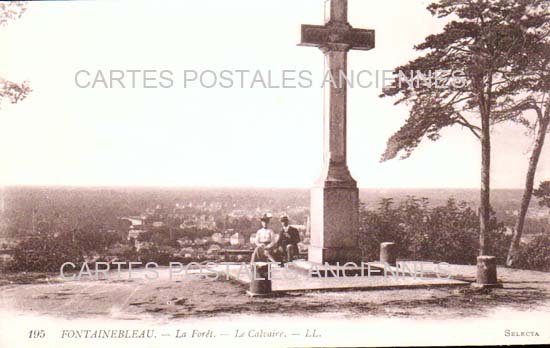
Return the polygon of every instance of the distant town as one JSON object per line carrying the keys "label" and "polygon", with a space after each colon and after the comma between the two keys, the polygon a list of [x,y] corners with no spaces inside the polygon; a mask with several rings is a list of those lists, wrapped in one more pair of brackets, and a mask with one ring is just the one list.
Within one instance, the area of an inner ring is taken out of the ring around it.
{"label": "distant town", "polygon": [[[217,255],[223,250],[242,248],[252,250],[257,235],[253,232],[257,223],[257,217],[264,213],[268,209],[258,207],[254,209],[228,209],[220,202],[204,202],[195,205],[191,202],[188,203],[176,203],[172,206],[168,207],[158,204],[155,208],[148,208],[141,215],[123,217],[119,218],[122,231],[128,231],[127,237],[131,245],[135,246],[138,251],[144,247],[149,247],[155,241],[151,238],[157,233],[168,234],[169,240],[175,239],[169,234],[177,234],[176,242],[180,248],[178,255],[186,259],[205,259],[210,256]],[[309,240],[309,224],[306,207],[290,207],[284,212],[275,212],[275,217],[285,214],[296,217],[298,224],[293,224],[300,232],[302,241],[299,245],[302,250],[307,250],[307,244]],[[277,231],[277,218],[273,227]]]}
{"label": "distant town", "polygon": [[[291,224],[300,230],[301,242],[299,246],[302,253],[306,253],[309,240],[309,190],[291,189],[195,189],[75,188],[12,187],[3,189],[0,204],[0,248],[3,260],[9,258],[13,247],[20,241],[28,237],[69,235],[72,240],[89,236],[92,245],[96,237],[111,240],[100,254],[113,258],[130,250],[137,252],[160,248],[165,255],[186,261],[223,260],[242,261],[248,259],[253,248],[255,233],[260,227],[259,218],[265,211],[274,215],[271,227],[276,233],[281,227],[277,218],[284,214],[290,216]],[[382,198],[392,198],[397,202],[409,196],[426,197],[432,205],[444,204],[450,197],[476,208],[477,190],[361,190],[361,200],[366,210],[376,210]],[[507,233],[511,234],[517,216],[521,190],[496,190],[493,194],[493,206],[498,220],[506,225]],[[534,201],[529,210],[524,240],[528,240],[538,235],[550,233],[550,209],[538,206]]]}

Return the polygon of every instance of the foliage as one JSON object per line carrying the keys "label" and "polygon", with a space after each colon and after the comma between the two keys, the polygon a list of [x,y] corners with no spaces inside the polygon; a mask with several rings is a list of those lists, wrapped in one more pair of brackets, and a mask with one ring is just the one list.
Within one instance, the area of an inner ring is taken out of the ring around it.
{"label": "foliage", "polygon": [[540,107],[531,95],[525,100],[521,96],[525,91],[545,95],[548,90],[550,76],[546,71],[550,57],[548,40],[550,15],[548,11],[550,0],[487,0],[481,1],[459,0],[440,0],[429,5],[428,10],[437,17],[451,17],[442,32],[428,36],[416,49],[427,53],[394,70],[396,77],[391,86],[383,91],[382,97],[389,96],[398,97],[396,104],[404,103],[410,105],[409,116],[404,125],[389,139],[381,160],[386,161],[394,158],[401,154],[401,158],[408,158],[425,137],[436,142],[441,136],[441,130],[451,126],[461,126],[467,128],[481,143],[481,174],[479,248],[481,255],[487,255],[490,242],[488,238],[491,216],[490,198],[491,128],[498,123],[510,120],[530,126],[522,112],[529,109],[537,110],[539,120],[543,120]]}
{"label": "foliage", "polygon": [[188,227],[178,232],[178,236],[181,237],[186,237],[194,239],[196,238],[200,238],[209,237],[217,231],[213,230],[205,229],[201,229],[194,227]]}
{"label": "foliage", "polygon": [[102,253],[109,247],[121,241],[120,235],[114,233],[102,232],[92,228],[90,227],[69,232],[60,233],[57,238],[63,242],[66,245],[77,250],[84,256],[91,256]]}
{"label": "foliage", "polygon": [[127,244],[120,243],[116,243],[105,251],[105,256],[114,257],[120,260],[136,260],[136,250],[134,246]]}
{"label": "foliage", "polygon": [[[384,90],[382,96],[397,96],[396,104],[404,103],[411,105],[409,117],[403,127],[388,140],[387,148],[382,156],[383,161],[391,159],[402,153],[402,158],[409,157],[425,136],[434,141],[440,138],[440,132],[443,128],[455,125],[465,127],[479,138],[483,124],[476,124],[476,118],[489,118],[492,124],[511,119],[521,122],[520,108],[512,102],[512,97],[527,89],[542,89],[540,79],[528,78],[527,71],[532,72],[534,63],[548,55],[548,48],[543,39],[548,35],[547,26],[550,16],[544,9],[550,2],[546,0],[512,1],[508,0],[473,1],[463,0],[442,0],[427,7],[432,14],[441,17],[455,15],[457,19],[449,22],[441,33],[429,35],[424,42],[414,47],[420,51],[428,51],[425,55],[396,68],[394,72],[397,76],[390,87]],[[400,72],[409,78],[429,71],[464,73],[453,75],[461,79],[443,78],[447,83],[442,86],[436,80],[435,74],[427,79],[430,83],[417,82],[411,85],[398,76]]]}
{"label": "foliage", "polygon": [[167,265],[174,260],[173,256],[176,251],[176,249],[170,247],[160,246],[154,244],[150,244],[140,249],[137,253],[138,260],[144,264],[150,262],[154,262],[160,265]]}
{"label": "foliage", "polygon": [[4,79],[0,77],[0,107],[1,109],[4,99],[14,104],[22,100],[32,91],[30,85],[28,81],[26,81],[20,84],[15,83]]}
{"label": "foliage", "polygon": [[[396,242],[398,257],[402,259],[419,260],[427,260],[460,264],[475,264],[476,260],[479,228],[479,215],[464,202],[457,203],[454,199],[449,199],[445,205],[430,208],[428,199],[410,196],[399,204],[394,203],[392,199],[383,199],[376,210],[361,209],[361,229],[362,245],[368,260],[378,260],[380,243],[385,242]],[[493,217],[490,224],[489,236],[490,244],[487,249],[503,263],[510,238],[504,235],[504,226]]]}
{"label": "foliage", "polygon": [[79,250],[68,245],[61,239],[50,236],[43,236],[41,237],[34,237],[21,241],[14,249],[13,259],[8,265],[8,270],[12,271],[27,272],[33,271],[52,272],[58,271],[63,263],[70,262],[77,264],[83,261],[82,255]]}
{"label": "foliage", "polygon": [[529,134],[534,136],[534,142],[532,148],[526,175],[524,191],[514,232],[507,258],[507,266],[511,267],[516,262],[529,207],[533,192],[536,172],[547,134],[550,130],[550,72],[550,30],[549,9],[550,1],[541,2],[533,1],[525,1],[535,6],[530,9],[534,17],[544,18],[540,14],[547,16],[541,26],[533,32],[540,37],[540,41],[535,45],[536,49],[527,48],[524,53],[525,57],[521,60],[520,69],[523,73],[514,84],[514,89],[518,87],[524,92],[514,98],[508,98],[503,115],[515,119],[527,127]]}
{"label": "foliage", "polygon": [[73,230],[75,231],[57,234],[47,234],[35,236],[29,238],[21,241],[15,246],[14,251],[13,258],[7,266],[8,270],[13,271],[58,271],[62,264],[66,262],[72,262],[77,264],[87,259],[105,255],[108,248],[120,242],[119,236],[112,233],[100,232],[89,230]]}
{"label": "foliage", "polygon": [[550,208],[550,181],[545,181],[540,184],[539,188],[534,191],[533,195],[539,199],[539,202],[540,206]]}
{"label": "foliage", "polygon": [[[28,81],[18,84],[4,79],[0,77],[0,107],[1,109],[4,99],[14,104],[22,100],[32,91]],[[26,2],[18,1],[14,1],[12,2],[0,2],[0,27],[6,26],[9,21],[20,18],[26,10]]]}
{"label": "foliage", "polygon": [[0,2],[0,26],[6,26],[9,21],[14,20],[20,18],[27,8],[27,3],[23,1],[13,1],[9,2]]}
{"label": "foliage", "polygon": [[546,234],[537,236],[532,240],[527,243],[522,243],[519,253],[517,262],[514,266],[518,268],[536,270],[550,272],[550,234]]}
{"label": "foliage", "polygon": [[177,236],[174,232],[174,236],[171,236],[169,229],[158,230],[148,231],[140,234],[136,239],[140,242],[148,242],[160,245],[171,246],[177,246],[177,238],[173,237]]}

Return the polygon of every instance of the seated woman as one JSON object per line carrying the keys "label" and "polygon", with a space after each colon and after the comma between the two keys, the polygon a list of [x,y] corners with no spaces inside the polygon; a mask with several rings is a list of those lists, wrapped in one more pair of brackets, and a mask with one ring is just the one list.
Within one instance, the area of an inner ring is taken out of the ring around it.
{"label": "seated woman", "polygon": [[277,262],[273,256],[273,252],[277,244],[277,239],[275,234],[272,230],[268,228],[269,223],[271,219],[271,214],[267,213],[260,218],[262,226],[262,228],[257,231],[255,243],[256,247],[251,259],[251,263],[253,264],[257,262]]}

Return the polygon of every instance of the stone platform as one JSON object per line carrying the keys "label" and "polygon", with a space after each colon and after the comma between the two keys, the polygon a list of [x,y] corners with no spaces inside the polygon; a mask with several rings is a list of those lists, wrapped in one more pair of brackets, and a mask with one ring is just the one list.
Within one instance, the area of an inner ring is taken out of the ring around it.
{"label": "stone platform", "polygon": [[[331,272],[327,272],[321,276],[313,277],[309,276],[305,268],[308,266],[306,261],[298,262],[292,267],[284,268],[276,266],[272,267],[275,270],[271,277],[272,281],[272,292],[324,291],[369,290],[413,289],[418,288],[453,287],[469,286],[471,284],[461,280],[432,277],[414,277],[410,275],[394,276],[389,272],[387,276],[384,276],[384,272],[376,273],[372,272],[370,277],[365,270],[363,277],[357,269],[349,268],[345,275]],[[241,265],[230,265],[219,269],[219,272],[226,273],[227,277],[246,285],[250,284],[253,274],[249,274]]]}

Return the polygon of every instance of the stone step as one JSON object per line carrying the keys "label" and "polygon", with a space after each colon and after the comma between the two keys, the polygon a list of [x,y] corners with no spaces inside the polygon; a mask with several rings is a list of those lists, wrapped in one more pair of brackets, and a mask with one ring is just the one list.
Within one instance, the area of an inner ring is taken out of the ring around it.
{"label": "stone step", "polygon": [[294,262],[287,264],[288,269],[294,270],[300,273],[310,275],[314,278],[344,277],[349,276],[349,277],[362,276],[384,276],[383,267],[376,265],[370,264],[363,267],[348,264],[347,266],[343,265],[330,265],[326,264],[324,265],[302,260],[295,260]]}

